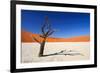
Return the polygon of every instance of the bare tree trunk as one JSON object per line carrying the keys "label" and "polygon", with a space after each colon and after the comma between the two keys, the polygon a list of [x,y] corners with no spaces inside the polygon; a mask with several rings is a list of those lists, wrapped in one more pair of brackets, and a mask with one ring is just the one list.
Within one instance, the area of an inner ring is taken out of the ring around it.
{"label": "bare tree trunk", "polygon": [[46,38],[53,34],[54,32],[54,30],[52,29],[50,24],[49,23],[47,15],[45,18],[45,21],[41,28],[41,30],[42,34],[40,36],[43,40],[41,43],[37,38],[33,37],[33,41],[34,40],[40,44],[40,46],[39,57],[45,56],[43,54],[46,41]]}
{"label": "bare tree trunk", "polygon": [[43,56],[44,49],[46,40],[46,39],[45,37],[42,43],[41,42],[40,48],[39,57]]}

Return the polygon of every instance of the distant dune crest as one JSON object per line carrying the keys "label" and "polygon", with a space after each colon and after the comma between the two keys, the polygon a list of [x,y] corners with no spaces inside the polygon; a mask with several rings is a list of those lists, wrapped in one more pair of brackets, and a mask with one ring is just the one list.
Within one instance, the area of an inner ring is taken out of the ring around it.
{"label": "distant dune crest", "polygon": [[[52,37],[48,37],[46,41],[49,42],[89,42],[90,40],[90,36],[74,36],[76,37],[66,38],[60,38]],[[41,42],[43,39],[39,37],[41,35],[37,34],[34,34],[30,32],[22,31],[21,34],[21,41],[24,42],[37,42],[31,38],[34,37],[36,38]]]}

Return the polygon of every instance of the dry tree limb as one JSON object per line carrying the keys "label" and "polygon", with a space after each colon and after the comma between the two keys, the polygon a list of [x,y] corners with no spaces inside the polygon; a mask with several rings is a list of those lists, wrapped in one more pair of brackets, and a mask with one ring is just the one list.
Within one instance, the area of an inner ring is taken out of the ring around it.
{"label": "dry tree limb", "polygon": [[33,40],[40,44],[42,43],[38,40],[37,41],[37,37],[36,39],[35,37],[31,35],[32,39]]}

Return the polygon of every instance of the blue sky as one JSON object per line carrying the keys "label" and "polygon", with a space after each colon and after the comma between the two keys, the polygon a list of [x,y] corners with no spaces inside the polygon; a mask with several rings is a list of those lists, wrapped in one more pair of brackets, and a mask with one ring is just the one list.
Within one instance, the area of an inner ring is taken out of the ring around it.
{"label": "blue sky", "polygon": [[77,12],[79,13],[73,12],[59,12],[47,11],[43,11],[27,10],[21,10],[21,29],[25,30],[26,31],[34,33],[41,34],[41,30],[40,32],[41,27],[45,20],[45,16],[48,16],[50,24],[51,24],[52,28],[58,30],[51,36],[54,37],[65,38],[69,37],[80,36],[85,36],[90,35],[90,14],[88,13],[81,13]]}

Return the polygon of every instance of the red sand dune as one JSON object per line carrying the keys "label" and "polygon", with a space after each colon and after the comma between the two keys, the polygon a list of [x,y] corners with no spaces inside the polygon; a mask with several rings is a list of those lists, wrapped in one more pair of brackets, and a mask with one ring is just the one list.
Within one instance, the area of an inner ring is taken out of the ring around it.
{"label": "red sand dune", "polygon": [[[49,42],[89,42],[90,40],[90,36],[75,36],[77,37],[65,38],[58,38],[48,37],[46,41]],[[39,40],[37,41],[41,42],[43,39],[39,37],[41,35],[37,34],[34,34],[30,32],[22,31],[21,34],[21,41],[24,42],[37,42],[31,38],[34,37],[37,39]]]}

